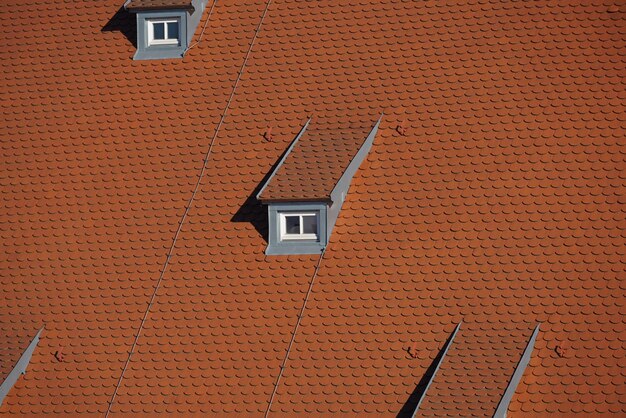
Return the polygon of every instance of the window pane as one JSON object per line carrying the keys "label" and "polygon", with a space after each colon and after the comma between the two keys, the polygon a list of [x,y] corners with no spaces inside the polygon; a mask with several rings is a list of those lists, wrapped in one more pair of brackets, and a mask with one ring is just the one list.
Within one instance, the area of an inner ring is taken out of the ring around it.
{"label": "window pane", "polygon": [[317,217],[315,216],[303,216],[303,233],[306,234],[317,234]]}
{"label": "window pane", "polygon": [[164,40],[165,38],[165,24],[163,23],[153,23],[153,39],[158,40]]}
{"label": "window pane", "polygon": [[300,234],[300,220],[299,216],[285,216],[285,233],[288,234]]}
{"label": "window pane", "polygon": [[179,23],[177,22],[168,22],[167,25],[167,29],[168,39],[178,39],[179,35]]}

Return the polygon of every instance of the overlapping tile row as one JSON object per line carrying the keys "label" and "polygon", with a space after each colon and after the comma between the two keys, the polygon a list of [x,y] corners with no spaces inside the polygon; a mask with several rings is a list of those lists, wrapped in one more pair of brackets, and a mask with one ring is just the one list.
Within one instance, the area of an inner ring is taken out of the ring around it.
{"label": "overlapping tile row", "polygon": [[[205,30],[206,38],[183,61],[132,62],[133,46],[117,28],[127,32],[134,19],[118,12],[120,2],[10,2],[2,6],[7,41],[2,48],[3,75],[2,100],[3,123],[0,129],[2,201],[1,243],[3,255],[0,270],[2,277],[0,336],[9,339],[12,331],[26,326],[47,327],[27,372],[7,397],[0,412],[15,415],[104,413],[126,358],[200,168],[206,148],[228,98],[253,32],[250,28],[260,13],[258,6],[240,3],[225,5],[211,17],[219,24]],[[211,54],[198,53],[204,48],[211,49]],[[54,357],[60,350],[63,361]]]}
{"label": "overlapping tile row", "polygon": [[510,322],[501,326],[496,320],[480,323],[463,323],[459,330],[454,336],[420,405],[416,417],[447,417],[470,416],[493,417],[530,340],[534,326],[533,324]]}
{"label": "overlapping tile row", "polygon": [[191,0],[133,0],[126,4],[125,6],[127,10],[163,10],[179,8],[180,9],[193,9],[193,6]]}
{"label": "overlapping tile row", "polygon": [[[259,198],[264,201],[272,200],[301,201],[321,200],[330,201],[331,193],[348,166],[363,144],[375,121],[375,116],[372,121],[353,119],[360,116],[351,115],[349,111],[342,116],[333,114],[330,122],[322,118],[313,118],[282,163],[261,193]],[[343,122],[338,124],[336,120]]]}
{"label": "overlapping tile row", "polygon": [[[205,174],[113,408],[114,416],[181,414],[263,416],[317,258],[312,256],[264,257],[267,223],[264,209],[251,197],[309,116],[346,123],[346,114],[365,122],[372,112],[386,111],[375,145],[355,176],[322,264],[272,408],[272,415],[396,415],[408,402],[452,329],[461,319],[486,333],[531,321],[543,323],[533,356],[508,416],[623,415],[624,355],[623,285],[624,198],[623,12],[609,12],[614,2],[581,3],[472,1],[461,4],[382,2],[305,2],[273,0],[212,153]],[[133,47],[120,32],[100,32],[120,4],[41,2],[8,4],[1,12],[17,19],[6,19],[3,61],[13,63],[2,91],[4,124],[0,128],[3,168],[3,281],[2,333],[22,323],[46,320],[46,331],[27,374],[16,386],[0,412],[14,414],[103,412],[163,263],[207,147],[263,9],[265,2],[218,4],[203,40],[183,61],[132,62]],[[54,43],[40,41],[52,26],[59,33]],[[66,356],[62,363],[51,356],[61,346]],[[500,358],[496,347],[483,357],[489,361]],[[262,137],[271,125],[272,141]]]}
{"label": "overlapping tile row", "polygon": [[[581,412],[583,407],[598,413],[621,414],[623,407],[617,397],[623,377],[618,365],[623,353],[623,322],[618,313],[623,287],[619,280],[624,239],[622,200],[624,152],[618,141],[623,132],[623,87],[616,77],[623,68],[619,37],[623,22],[606,13],[607,4],[579,7],[532,3],[516,4],[486,3],[454,7],[431,3],[421,5],[355,4],[332,7],[329,3],[310,5],[280,2],[272,12],[262,44],[265,48],[255,53],[257,67],[272,67],[277,101],[298,104],[310,97],[301,107],[312,113],[343,107],[357,109],[378,104],[387,113],[373,149],[354,180],[322,266],[273,409],[277,414],[316,413],[321,415],[371,413],[395,416],[416,386],[452,328],[461,318],[490,327],[497,321],[503,327],[525,320],[549,323],[537,344],[536,360],[541,390],[526,398],[516,397],[510,415]],[[602,343],[582,345],[571,367],[561,368],[555,346],[560,340],[570,345],[582,338]],[[570,392],[598,394],[595,398],[569,397]],[[285,46],[279,33],[299,41]],[[598,358],[592,368],[584,363],[589,358]],[[588,324],[578,323],[584,309]],[[404,136],[395,128],[404,125]],[[413,347],[416,358],[406,352]]]}
{"label": "overlapping tile row", "polygon": [[[208,170],[221,176],[206,176],[178,240],[176,252],[164,281],[123,385],[115,412],[131,415],[137,412],[156,413],[180,413],[189,410],[207,415],[234,413],[252,416],[260,415],[268,399],[294,323],[316,261],[315,256],[294,256],[266,259],[259,244],[264,241],[252,223],[262,223],[264,212],[260,206],[245,203],[254,186],[249,179],[264,177],[257,162],[263,157],[255,153],[259,148],[272,147],[280,154],[280,143],[264,143],[261,126],[255,135],[241,136],[235,126],[229,123],[215,146]],[[303,122],[292,118],[280,137],[283,145],[291,140]]]}
{"label": "overlapping tile row", "polygon": [[[29,328],[24,324],[20,324],[21,327],[12,329],[7,327],[4,331],[4,336],[0,341],[0,382],[3,382],[6,377],[10,374],[18,362],[24,351],[28,346],[38,331],[37,329]],[[7,319],[5,322],[9,322]]]}

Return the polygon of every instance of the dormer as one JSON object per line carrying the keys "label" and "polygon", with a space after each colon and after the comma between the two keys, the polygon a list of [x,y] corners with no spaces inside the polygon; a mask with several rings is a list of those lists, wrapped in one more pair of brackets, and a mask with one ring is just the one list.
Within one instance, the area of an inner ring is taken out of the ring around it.
{"label": "dormer", "polygon": [[208,0],[128,0],[124,5],[125,9],[136,14],[137,28],[137,52],[132,59],[139,60],[177,58],[182,58],[190,45],[191,39],[199,22]]}
{"label": "dormer", "polygon": [[345,124],[321,120],[313,121],[309,119],[289,147],[257,195],[257,199],[268,206],[268,221],[269,231],[266,255],[291,254],[318,254],[326,247],[353,177],[372,146],[380,121],[372,122]]}

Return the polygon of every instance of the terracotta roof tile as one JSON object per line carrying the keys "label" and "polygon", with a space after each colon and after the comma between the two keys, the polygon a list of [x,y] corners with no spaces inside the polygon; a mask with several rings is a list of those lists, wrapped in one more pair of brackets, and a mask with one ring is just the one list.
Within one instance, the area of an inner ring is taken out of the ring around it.
{"label": "terracotta roof tile", "polygon": [[495,321],[485,325],[464,323],[451,344],[420,406],[416,417],[454,417],[465,416],[488,417],[493,416],[528,343],[534,327],[529,324],[501,323]]}
{"label": "terracotta roof tile", "polygon": [[22,355],[37,333],[38,329],[25,327],[22,329],[12,329],[6,328],[4,329],[0,339],[0,384],[3,383],[6,378],[13,369]]}
{"label": "terracotta roof tile", "polygon": [[[293,201],[330,200],[331,193],[348,166],[365,141],[375,123],[368,120],[340,124],[314,119],[298,139],[282,164],[278,167],[259,197],[263,201]],[[349,116],[345,116],[343,120],[349,120]]]}
{"label": "terracotta roof tile", "polygon": [[149,10],[155,10],[178,9],[193,9],[193,6],[191,0],[132,0],[125,6],[128,11]]}
{"label": "terracotta roof tile", "polygon": [[[211,139],[224,113],[212,152],[115,401],[111,416],[226,415],[262,416],[267,407],[317,259],[308,255],[265,258],[266,212],[254,199],[255,191],[310,115],[344,125],[384,109],[385,115],[371,153],[355,175],[320,268],[269,415],[288,416],[299,414],[396,416],[424,376],[436,353],[460,318],[486,331],[508,323],[542,322],[533,357],[509,409],[508,417],[573,416],[624,416],[624,320],[623,316],[625,224],[624,199],[624,15],[607,9],[619,2],[510,2],[475,0],[463,3],[376,1],[272,1],[251,50],[250,45],[267,2],[218,2],[201,42],[179,61],[132,61],[133,19],[116,14],[120,2],[8,1],[2,11],[11,16],[1,28],[3,73],[0,134],[1,184],[0,334],[5,339],[28,324],[46,322],[46,331],[26,373],[3,402],[1,412],[17,416],[103,414],[106,410],[195,184]],[[250,56],[227,109],[228,101],[248,51]],[[52,356],[59,347],[66,355],[61,363]],[[267,127],[272,126],[273,141],[262,138]],[[499,346],[483,358],[498,358]]]}

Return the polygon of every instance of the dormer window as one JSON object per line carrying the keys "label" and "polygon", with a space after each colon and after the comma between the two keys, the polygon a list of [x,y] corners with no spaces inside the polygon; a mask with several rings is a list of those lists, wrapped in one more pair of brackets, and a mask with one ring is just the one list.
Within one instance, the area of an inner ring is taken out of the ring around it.
{"label": "dormer window", "polygon": [[183,58],[191,43],[194,32],[200,20],[208,0],[126,0],[125,7],[129,12],[136,13],[137,27],[137,50],[133,59],[140,60],[176,58]]}
{"label": "dormer window", "polygon": [[319,223],[319,213],[315,212],[298,213],[292,212],[279,212],[280,222],[280,232],[281,240],[307,240],[318,241],[319,235],[318,227]]}
{"label": "dormer window", "polygon": [[272,173],[257,195],[257,199],[268,206],[268,245],[266,251],[266,255],[293,254],[319,254],[326,246],[349,188],[352,177],[369,152],[381,119],[372,126],[372,121],[347,122],[340,117],[329,120],[321,120],[309,129],[310,119],[304,126],[288,148]]}
{"label": "dormer window", "polygon": [[148,20],[148,45],[179,45],[180,41],[180,35],[179,30],[180,24],[180,20],[176,18],[172,18],[168,19],[154,19]]}

